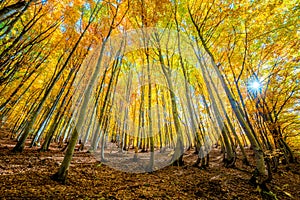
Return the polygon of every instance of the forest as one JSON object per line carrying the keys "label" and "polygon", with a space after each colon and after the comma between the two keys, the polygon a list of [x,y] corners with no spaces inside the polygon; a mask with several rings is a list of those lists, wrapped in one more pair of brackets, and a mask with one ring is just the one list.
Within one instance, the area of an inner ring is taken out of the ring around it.
{"label": "forest", "polygon": [[295,0],[64,0],[0,0],[0,199],[7,199],[275,199],[300,199],[300,30],[300,2]]}

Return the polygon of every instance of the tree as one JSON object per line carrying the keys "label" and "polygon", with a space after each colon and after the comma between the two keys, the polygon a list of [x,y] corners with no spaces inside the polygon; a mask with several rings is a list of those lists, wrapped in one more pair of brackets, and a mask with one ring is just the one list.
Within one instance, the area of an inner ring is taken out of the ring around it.
{"label": "tree", "polygon": [[[107,32],[105,37],[103,38],[99,57],[97,61],[96,68],[92,75],[91,79],[84,93],[83,99],[83,103],[80,109],[79,114],[79,119],[77,120],[76,127],[81,127],[83,123],[83,115],[87,107],[91,92],[96,82],[96,79],[98,75],[101,68],[101,64],[106,44],[110,36],[112,31],[115,27],[117,25],[122,21],[116,23],[116,18],[118,15],[118,11],[120,4],[118,4],[115,11],[112,15],[112,19],[110,23],[109,29]],[[78,132],[76,128],[75,128],[71,136],[69,145],[68,146],[64,159],[58,171],[58,172],[53,175],[52,174],[52,179],[63,182],[63,184],[66,180],[69,167],[73,154],[74,150],[78,137]],[[91,14],[88,26],[89,25],[93,22],[94,18],[94,14],[97,14],[100,10],[102,8],[101,3],[97,2],[97,3]]]}

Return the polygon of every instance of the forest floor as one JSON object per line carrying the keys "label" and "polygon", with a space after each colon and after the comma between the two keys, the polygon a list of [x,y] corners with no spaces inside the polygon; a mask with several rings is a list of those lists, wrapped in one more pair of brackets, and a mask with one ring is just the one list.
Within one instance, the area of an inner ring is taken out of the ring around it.
{"label": "forest floor", "polygon": [[[50,179],[50,176],[57,171],[64,155],[54,144],[48,152],[38,152],[38,147],[27,148],[21,153],[12,153],[12,149],[16,142],[9,139],[0,133],[0,199],[219,199],[264,199],[273,195],[275,199],[300,199],[300,164],[280,165],[278,172],[273,174],[273,180],[267,185],[271,191],[267,196],[258,189],[249,184],[249,180],[252,174],[253,166],[244,166],[238,157],[235,168],[224,168],[222,160],[222,156],[219,149],[214,149],[211,153],[210,166],[206,169],[200,169],[192,165],[198,157],[190,151],[184,156],[185,166],[181,167],[169,166],[151,173],[128,173],[115,170],[96,160],[95,157],[85,151],[80,152],[76,151],[72,161],[66,185],[59,183]],[[247,150],[251,163],[254,164],[254,157],[251,150]]]}

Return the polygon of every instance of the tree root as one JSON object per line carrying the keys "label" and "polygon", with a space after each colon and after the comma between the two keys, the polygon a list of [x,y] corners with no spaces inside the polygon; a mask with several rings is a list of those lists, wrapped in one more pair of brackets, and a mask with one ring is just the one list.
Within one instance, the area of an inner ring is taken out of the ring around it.
{"label": "tree root", "polygon": [[60,173],[58,172],[50,176],[50,179],[61,183],[64,184],[66,184],[68,171],[67,169],[64,174],[60,175],[62,174],[58,174]]}

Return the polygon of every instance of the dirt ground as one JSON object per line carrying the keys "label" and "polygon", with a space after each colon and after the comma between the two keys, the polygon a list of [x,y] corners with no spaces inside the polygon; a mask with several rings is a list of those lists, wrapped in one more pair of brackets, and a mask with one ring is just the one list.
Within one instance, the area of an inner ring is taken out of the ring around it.
{"label": "dirt ground", "polygon": [[[25,148],[24,152],[16,154],[11,152],[16,142],[0,136],[0,199],[219,199],[272,199],[271,196],[275,199],[300,199],[300,169],[299,164],[288,165],[281,165],[277,173],[273,175],[273,180],[267,185],[271,191],[268,195],[261,193],[259,189],[250,185],[249,181],[253,167],[243,165],[241,160],[237,158],[236,167],[235,169],[223,167],[222,156],[219,149],[214,149],[211,153],[210,167],[206,169],[202,169],[192,166],[196,160],[196,156],[190,151],[184,156],[185,166],[181,167],[168,166],[162,169],[149,173],[141,173],[137,174],[118,171],[109,167],[95,159],[96,158],[85,151],[81,152],[76,151],[69,171],[67,183],[65,185],[51,180],[50,176],[57,171],[64,155],[55,145],[51,146],[50,152],[38,152],[36,147],[32,148]],[[252,150],[247,150],[251,163],[254,164]]]}

